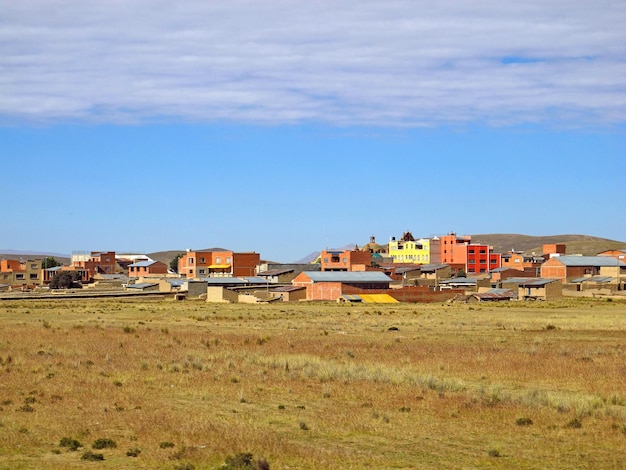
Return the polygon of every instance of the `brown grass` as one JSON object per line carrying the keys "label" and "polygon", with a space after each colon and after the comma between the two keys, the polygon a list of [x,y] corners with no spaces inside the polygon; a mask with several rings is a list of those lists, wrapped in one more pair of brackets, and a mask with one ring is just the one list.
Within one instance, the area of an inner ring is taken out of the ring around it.
{"label": "brown grass", "polygon": [[[598,301],[566,301],[556,304],[512,304],[505,306],[423,305],[419,304],[369,305],[305,304],[260,306],[207,304],[199,302],[87,300],[77,301],[0,303],[0,468],[180,468],[189,463],[197,469],[219,468],[226,458],[246,451],[278,468],[624,468],[626,456],[626,303]],[[80,458],[99,437],[115,440],[117,448],[98,450],[106,460],[95,463]],[[77,439],[84,447],[74,452],[58,445],[63,438]],[[130,449],[141,451],[136,457],[126,455]]]}

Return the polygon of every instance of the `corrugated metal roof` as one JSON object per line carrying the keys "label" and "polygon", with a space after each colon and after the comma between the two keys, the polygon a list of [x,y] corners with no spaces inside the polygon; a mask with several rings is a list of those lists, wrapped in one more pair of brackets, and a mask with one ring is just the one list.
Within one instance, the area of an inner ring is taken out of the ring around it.
{"label": "corrugated metal roof", "polygon": [[275,276],[283,274],[286,274],[294,271],[294,269],[272,269],[274,270],[269,270],[257,273],[257,276]]}
{"label": "corrugated metal roof", "polygon": [[209,277],[201,279],[206,282],[210,285],[241,285],[246,284],[246,281],[242,279],[233,277]]}
{"label": "corrugated metal roof", "polygon": [[243,277],[244,280],[250,284],[261,284],[266,285],[268,284],[268,280],[264,278],[256,276],[252,276],[248,277]]}
{"label": "corrugated metal roof", "polygon": [[569,282],[574,283],[581,283],[588,282],[603,283],[607,283],[611,282],[616,279],[614,277],[604,276],[584,276],[586,277],[582,277],[574,279]]}
{"label": "corrugated metal roof", "polygon": [[322,271],[324,272],[310,271],[305,274],[314,282],[371,282],[390,283],[392,280],[388,276],[381,272],[366,271],[364,272],[356,272],[352,271],[344,272]]}
{"label": "corrugated metal roof", "polygon": [[156,263],[156,261],[152,261],[154,260],[150,261],[142,261],[134,263],[129,265],[129,267],[148,267]]}
{"label": "corrugated metal roof", "polygon": [[478,281],[478,278],[474,278],[458,277],[459,278],[455,278],[443,280],[440,281],[439,284],[448,284],[452,285],[456,284],[461,285],[476,285]]}
{"label": "corrugated metal roof", "polygon": [[409,272],[417,271],[421,271],[420,267],[418,266],[414,266],[416,267],[405,267],[397,268],[396,271],[397,274],[403,274]]}
{"label": "corrugated metal roof", "polygon": [[305,289],[305,287],[299,286],[279,286],[281,287],[272,288],[271,291],[274,292],[291,292]]}
{"label": "corrugated metal roof", "polygon": [[142,283],[130,284],[126,285],[126,288],[133,289],[144,289],[149,287],[153,287],[158,285],[158,283],[149,283],[145,282],[147,283]]}
{"label": "corrugated metal roof", "polygon": [[420,266],[421,271],[424,272],[433,272],[437,270],[442,269],[449,266],[446,264],[425,264]]}
{"label": "corrugated metal roof", "polygon": [[620,267],[626,267],[625,263],[609,256],[576,256],[567,255],[550,258],[552,259],[557,259],[566,266],[583,266],[606,267],[612,266],[616,267],[618,262]]}

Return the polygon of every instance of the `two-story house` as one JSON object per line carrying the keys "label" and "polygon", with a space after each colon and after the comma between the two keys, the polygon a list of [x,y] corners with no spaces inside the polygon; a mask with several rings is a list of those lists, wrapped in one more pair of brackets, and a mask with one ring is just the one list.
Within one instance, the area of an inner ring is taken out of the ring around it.
{"label": "two-story house", "polygon": [[190,278],[225,277],[254,276],[258,265],[260,264],[260,255],[255,252],[234,252],[229,250],[219,249],[213,249],[204,251],[195,251],[189,250],[180,257],[178,261],[178,273],[183,277]]}

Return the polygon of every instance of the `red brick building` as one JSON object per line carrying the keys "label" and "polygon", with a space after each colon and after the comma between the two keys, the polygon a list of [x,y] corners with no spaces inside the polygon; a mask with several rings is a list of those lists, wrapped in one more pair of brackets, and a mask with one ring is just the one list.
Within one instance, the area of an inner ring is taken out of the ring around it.
{"label": "red brick building", "polygon": [[131,277],[149,276],[160,275],[164,275],[168,273],[168,268],[166,264],[159,261],[141,261],[128,265],[128,276]]}
{"label": "red brick building", "polygon": [[446,264],[451,266],[453,272],[458,272],[462,270],[469,274],[473,274],[486,273],[494,269],[501,267],[501,255],[498,253],[494,253],[491,246],[480,244],[471,243],[471,236],[457,236],[453,231],[447,235],[436,237],[431,240],[431,262],[435,264]]}
{"label": "red brick building", "polygon": [[250,276],[255,276],[256,267],[260,264],[260,254],[253,252],[245,252],[235,253],[229,250],[195,251],[190,250],[180,257],[178,263],[178,272],[182,277],[193,278],[201,278],[215,276],[233,277]]}
{"label": "red brick building", "polygon": [[371,254],[369,251],[351,250],[323,250],[320,254],[321,271],[366,271],[371,265]]}

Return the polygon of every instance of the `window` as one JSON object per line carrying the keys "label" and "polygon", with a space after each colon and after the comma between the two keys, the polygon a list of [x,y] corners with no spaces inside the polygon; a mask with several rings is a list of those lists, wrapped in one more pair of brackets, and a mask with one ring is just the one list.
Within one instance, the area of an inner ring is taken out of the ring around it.
{"label": "window", "polygon": [[38,275],[34,273],[31,273],[30,276],[30,280],[36,280],[38,279]]}
{"label": "window", "polygon": [[231,264],[231,257],[227,257],[226,260],[226,264]]}
{"label": "window", "polygon": [[469,259],[468,262],[468,264],[475,264],[475,260],[473,259]]}
{"label": "window", "polygon": [[31,269],[34,270],[38,269],[38,268],[37,264],[31,264]]}
{"label": "window", "polygon": [[480,264],[485,264],[488,262],[484,259],[481,259],[480,262]]}
{"label": "window", "polygon": [[206,262],[205,259],[206,258],[200,258],[199,262],[202,264],[204,264]]}
{"label": "window", "polygon": [[188,264],[190,265],[194,264],[194,259],[195,258],[191,257],[190,256]]}
{"label": "window", "polygon": [[199,275],[203,275],[206,274],[206,270],[204,269],[199,269],[198,272]]}
{"label": "window", "polygon": [[517,257],[514,261],[514,263],[520,263],[520,259],[518,258]]}
{"label": "window", "polygon": [[216,257],[216,264],[220,264],[221,262],[221,257]]}
{"label": "window", "polygon": [[486,254],[486,250],[484,249],[482,249],[478,252],[481,254]]}
{"label": "window", "polygon": [[475,250],[473,249],[471,249],[467,252],[469,252],[469,254],[475,254]]}
{"label": "window", "polygon": [[347,259],[345,256],[342,261],[344,262],[342,263],[347,263]]}
{"label": "window", "polygon": [[24,280],[24,274],[16,274],[16,280]]}

